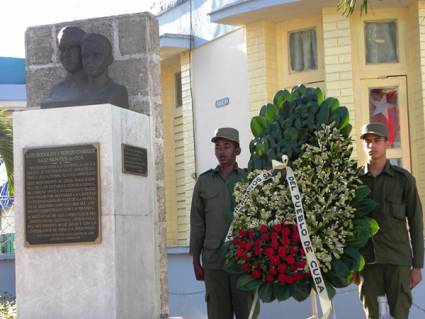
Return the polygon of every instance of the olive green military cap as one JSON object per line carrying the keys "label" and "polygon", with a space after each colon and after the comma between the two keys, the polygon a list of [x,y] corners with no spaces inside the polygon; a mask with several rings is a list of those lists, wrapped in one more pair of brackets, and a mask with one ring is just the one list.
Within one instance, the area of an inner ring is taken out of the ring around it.
{"label": "olive green military cap", "polygon": [[210,140],[214,143],[215,143],[217,139],[221,138],[235,142],[238,144],[239,144],[239,133],[236,129],[228,127],[223,127],[225,128],[218,128],[215,132],[215,136]]}
{"label": "olive green military cap", "polygon": [[385,124],[379,123],[369,123],[364,125],[363,125],[361,129],[361,134],[360,138],[362,139],[364,138],[366,134],[371,134],[383,137],[386,139],[388,139],[388,129]]}

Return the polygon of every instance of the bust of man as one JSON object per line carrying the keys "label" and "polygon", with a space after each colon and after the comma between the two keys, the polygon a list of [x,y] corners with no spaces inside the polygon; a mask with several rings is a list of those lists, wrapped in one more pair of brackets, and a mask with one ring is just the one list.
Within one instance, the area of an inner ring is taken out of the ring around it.
{"label": "bust of man", "polygon": [[67,73],[67,74],[64,80],[54,86],[51,90],[48,97],[41,104],[41,108],[60,107],[74,105],[76,101],[80,100],[83,95],[84,89],[87,83],[87,78],[83,69],[81,59],[81,41],[86,33],[78,27],[66,26],[60,30],[57,37],[60,54],[60,60]]}
{"label": "bust of man", "polygon": [[87,78],[87,84],[85,93],[87,104],[104,103],[108,103],[125,108],[128,108],[128,95],[126,87],[116,83],[108,76],[108,67],[113,63],[112,47],[110,42],[104,35],[93,33],[88,33],[83,37],[81,47],[82,64]]}

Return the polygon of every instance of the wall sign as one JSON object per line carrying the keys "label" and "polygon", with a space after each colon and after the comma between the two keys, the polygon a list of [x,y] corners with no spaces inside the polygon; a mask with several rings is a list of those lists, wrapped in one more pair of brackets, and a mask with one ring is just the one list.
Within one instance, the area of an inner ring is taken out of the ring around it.
{"label": "wall sign", "polygon": [[224,107],[225,106],[229,104],[230,102],[230,101],[229,97],[225,97],[220,99],[219,99],[215,101],[215,104],[216,108]]}
{"label": "wall sign", "polygon": [[24,153],[25,193],[25,233],[26,245],[43,244],[58,244],[91,242],[92,243],[100,243],[100,209],[98,144],[89,144],[85,145],[60,146],[45,148],[38,148],[26,149]]}
{"label": "wall sign", "polygon": [[143,148],[132,146],[126,144],[122,144],[122,153],[123,173],[138,175],[143,176],[147,176],[148,173],[147,150]]}

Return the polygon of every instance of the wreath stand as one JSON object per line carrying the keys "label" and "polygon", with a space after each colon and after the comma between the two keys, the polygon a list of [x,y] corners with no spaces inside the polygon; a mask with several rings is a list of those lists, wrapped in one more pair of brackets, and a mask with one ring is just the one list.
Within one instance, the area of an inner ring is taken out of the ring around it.
{"label": "wreath stand", "polygon": [[[312,311],[312,315],[305,319],[319,319],[318,311],[317,294],[313,289],[310,294],[311,303]],[[248,319],[252,319],[254,314],[257,302],[259,297],[258,294],[258,287],[255,291],[253,302],[250,311]],[[333,319],[336,319],[336,316],[334,307],[332,307],[332,311]]]}
{"label": "wreath stand", "polygon": [[[306,319],[317,319],[321,318],[319,316],[317,298],[317,294],[315,290],[312,290],[310,294],[311,303],[312,311],[312,315]],[[336,319],[336,316],[335,309],[332,305],[332,318],[335,319]],[[331,302],[332,304],[332,301]]]}

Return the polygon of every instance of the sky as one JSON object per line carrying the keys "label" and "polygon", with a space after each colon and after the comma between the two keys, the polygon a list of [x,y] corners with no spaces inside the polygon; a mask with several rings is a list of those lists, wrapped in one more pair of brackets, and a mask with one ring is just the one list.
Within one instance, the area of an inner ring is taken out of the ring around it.
{"label": "sky", "polygon": [[2,2],[0,12],[0,57],[25,57],[25,50],[24,46],[25,32],[28,27],[89,18],[132,13],[148,11],[157,0],[0,0]]}

